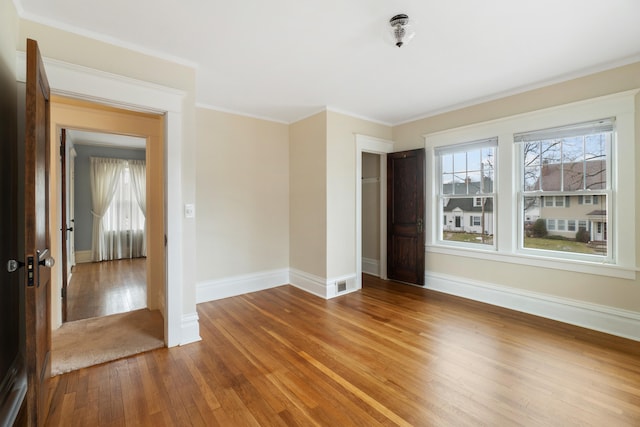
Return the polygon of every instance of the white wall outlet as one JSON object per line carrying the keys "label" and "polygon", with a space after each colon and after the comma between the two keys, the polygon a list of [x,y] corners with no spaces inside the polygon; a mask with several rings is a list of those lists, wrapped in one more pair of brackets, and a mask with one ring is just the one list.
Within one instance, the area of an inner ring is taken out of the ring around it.
{"label": "white wall outlet", "polygon": [[194,218],[195,216],[195,205],[193,204],[185,204],[184,209],[184,213],[186,218]]}

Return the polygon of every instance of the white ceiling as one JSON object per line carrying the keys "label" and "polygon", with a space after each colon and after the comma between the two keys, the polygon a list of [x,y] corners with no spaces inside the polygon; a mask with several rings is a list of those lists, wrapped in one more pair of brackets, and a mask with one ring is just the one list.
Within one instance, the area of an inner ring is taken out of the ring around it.
{"label": "white ceiling", "polygon": [[[76,32],[197,67],[197,101],[199,105],[289,123],[326,108],[388,124],[394,124],[640,60],[640,0],[324,0],[119,0],[101,1],[79,0],[15,0],[23,17]],[[397,13],[407,13],[414,22],[416,35],[410,44],[398,49],[387,38],[388,20]]]}

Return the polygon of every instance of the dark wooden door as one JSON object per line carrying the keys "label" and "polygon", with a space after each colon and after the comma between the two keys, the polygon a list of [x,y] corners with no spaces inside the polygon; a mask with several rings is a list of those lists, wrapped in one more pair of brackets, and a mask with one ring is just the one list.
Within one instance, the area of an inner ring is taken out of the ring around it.
{"label": "dark wooden door", "polygon": [[62,282],[61,286],[62,294],[61,306],[62,312],[62,322],[67,322],[67,299],[68,273],[68,250],[69,232],[73,230],[73,227],[68,227],[67,196],[67,182],[66,159],[66,128],[61,130],[60,146],[61,176],[61,219],[62,229],[60,230],[62,234],[61,256]]}
{"label": "dark wooden door", "polygon": [[47,397],[50,369],[51,330],[50,324],[51,296],[50,266],[52,261],[49,248],[49,156],[49,86],[37,43],[33,40],[27,40],[27,68],[25,128],[24,181],[24,229],[25,265],[23,278],[25,283],[26,359],[28,385],[27,394],[27,407],[28,425],[33,426],[43,426],[48,412]]}
{"label": "dark wooden door", "polygon": [[424,285],[425,250],[424,221],[425,184],[424,180],[425,158],[424,149],[387,154],[387,271],[389,279],[420,285]]}
{"label": "dark wooden door", "polygon": [[20,330],[24,327],[24,318],[21,312],[21,307],[24,303],[20,286],[21,271],[18,262],[22,260],[19,244],[18,189],[20,176],[18,168],[18,102],[16,78],[15,74],[9,71],[15,68],[3,62],[4,56],[0,60],[0,193],[2,197],[0,204],[0,425],[24,424],[24,419],[16,420],[24,399],[26,388],[26,369],[23,352],[21,348]]}

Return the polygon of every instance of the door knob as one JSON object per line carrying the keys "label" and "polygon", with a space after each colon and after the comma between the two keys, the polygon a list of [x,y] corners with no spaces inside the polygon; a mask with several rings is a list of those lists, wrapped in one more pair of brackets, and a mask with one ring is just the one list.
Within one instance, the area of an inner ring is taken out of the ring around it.
{"label": "door knob", "polygon": [[24,266],[25,264],[22,262],[12,259],[7,262],[7,271],[10,273],[14,272],[19,268]]}
{"label": "door knob", "polygon": [[52,257],[48,257],[46,258],[38,261],[38,263],[39,265],[51,268],[52,267],[55,265],[55,259]]}
{"label": "door knob", "polygon": [[[40,266],[44,266],[50,268],[55,265],[55,258],[48,256],[49,250],[45,249],[42,251],[38,250],[36,251],[37,257],[37,261],[36,270],[37,276],[36,287],[40,287]],[[28,268],[32,269],[33,261],[30,259],[33,257],[29,257],[28,262]],[[30,276],[28,280],[28,286],[33,286],[33,280],[31,280],[32,276]]]}

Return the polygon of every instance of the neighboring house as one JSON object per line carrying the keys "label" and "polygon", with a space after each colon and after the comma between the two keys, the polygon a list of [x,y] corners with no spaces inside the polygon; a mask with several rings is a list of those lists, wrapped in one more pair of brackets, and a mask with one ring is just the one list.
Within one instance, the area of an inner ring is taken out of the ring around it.
{"label": "neighboring house", "polygon": [[[473,181],[467,178],[464,182],[450,183],[446,183],[442,185],[443,201],[443,231],[451,231],[472,233],[493,235],[494,231],[493,210],[493,197],[485,195],[480,197],[481,190],[480,181]],[[484,182],[483,187],[486,193],[490,193],[493,189],[493,180],[488,177],[484,177]],[[464,197],[453,197],[454,193],[456,195],[469,195]]]}
{"label": "neighboring house", "polygon": [[493,235],[493,202],[491,197],[466,197],[464,198],[450,198],[446,200],[443,209],[443,230],[448,231],[456,231],[483,234]]}
{"label": "neighboring house", "polygon": [[[563,169],[561,164],[547,164],[542,166],[541,181],[541,188],[545,191],[559,192],[562,188],[567,195],[542,195],[531,204],[531,208],[525,210],[525,218],[531,218],[532,223],[536,215],[545,220],[549,235],[558,235],[574,239],[577,231],[582,228],[589,232],[590,241],[607,241],[607,205],[606,194],[597,192],[603,189],[604,176],[606,175],[606,165],[604,161],[598,160],[587,162],[565,163]],[[572,177],[580,177],[574,182],[579,182],[583,176],[587,177],[584,181],[587,190],[593,190],[588,194],[574,192],[585,189],[573,185]]]}

